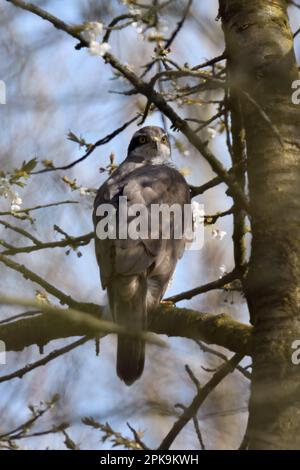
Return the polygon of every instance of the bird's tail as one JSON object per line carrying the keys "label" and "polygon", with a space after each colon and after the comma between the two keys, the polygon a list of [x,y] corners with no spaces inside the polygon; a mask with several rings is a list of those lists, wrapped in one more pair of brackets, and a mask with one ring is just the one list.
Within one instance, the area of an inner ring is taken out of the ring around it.
{"label": "bird's tail", "polygon": [[[146,279],[142,278],[131,278],[131,280],[127,279],[128,284],[124,292],[124,285],[118,285],[118,293],[114,288],[114,317],[116,322],[123,326],[131,332],[134,331],[138,332],[146,329],[147,325],[146,292]],[[144,369],[145,355],[145,340],[130,336],[118,335],[117,356],[117,373],[120,379],[124,381],[129,386],[140,377]]]}

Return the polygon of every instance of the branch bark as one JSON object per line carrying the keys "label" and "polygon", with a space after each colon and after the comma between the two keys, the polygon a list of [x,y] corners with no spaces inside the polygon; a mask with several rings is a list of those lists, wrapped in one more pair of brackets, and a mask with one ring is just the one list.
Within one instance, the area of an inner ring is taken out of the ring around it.
{"label": "branch bark", "polygon": [[[216,315],[162,305],[156,311],[152,313],[149,331],[172,337],[176,336],[201,340],[209,344],[216,344],[224,347],[232,351],[247,354],[251,354],[251,339],[252,327],[248,325],[238,322],[226,314]],[[4,341],[7,351],[20,351],[29,346],[34,345],[43,346],[53,340],[77,336],[85,336],[94,337],[102,328],[100,319],[104,308],[91,303],[91,314],[86,311],[79,321],[73,321],[72,315],[61,315],[41,314],[37,316],[23,319],[0,325],[0,340]]]}

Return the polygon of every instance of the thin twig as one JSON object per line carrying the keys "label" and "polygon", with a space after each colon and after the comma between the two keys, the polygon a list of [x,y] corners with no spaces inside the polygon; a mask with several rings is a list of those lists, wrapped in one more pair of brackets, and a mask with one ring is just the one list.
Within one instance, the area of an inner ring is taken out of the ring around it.
{"label": "thin twig", "polygon": [[202,435],[199,424],[198,418],[195,416],[194,415],[193,420],[195,431],[197,436],[202,450],[206,450]]}
{"label": "thin twig", "polygon": [[72,162],[63,166],[46,168],[42,170],[30,172],[31,175],[35,175],[50,172],[61,170],[66,170],[71,168],[83,161],[98,147],[106,144],[128,127],[131,124],[137,120],[140,116],[138,115],[126,122],[120,127],[114,131],[103,138],[102,138],[93,144],[89,145],[87,152],[83,156]]}
{"label": "thin twig", "polygon": [[219,177],[214,177],[214,178],[200,186],[196,186],[190,185],[191,195],[192,198],[202,194],[208,190],[213,188],[217,186],[222,183],[222,179]]}
{"label": "thin twig", "polygon": [[221,289],[227,284],[233,281],[233,280],[237,279],[237,274],[235,270],[230,273],[226,274],[221,278],[201,286],[164,299],[166,301],[176,303],[182,300],[190,299],[200,294],[205,293],[209,291],[217,289]]}
{"label": "thin twig", "polygon": [[73,350],[79,346],[87,342],[91,338],[84,337],[64,347],[57,349],[53,351],[45,357],[35,362],[28,364],[22,368],[4,376],[0,376],[0,383],[6,382],[15,378],[22,378],[26,374],[39,367],[45,365],[51,361]]}
{"label": "thin twig", "polygon": [[193,67],[192,70],[198,70],[202,68],[206,68],[206,67],[214,65],[219,62],[225,59],[226,59],[227,56],[225,52],[220,55],[203,63]]}
{"label": "thin twig", "polygon": [[40,310],[34,310],[25,312],[15,315],[11,316],[0,321],[0,325],[3,324],[5,324],[19,319],[24,318],[35,316],[35,315],[40,314]]}
{"label": "thin twig", "polygon": [[31,417],[23,423],[10,431],[2,434],[0,436],[0,440],[1,440],[8,437],[14,436],[15,439],[18,439],[20,434],[25,430],[23,429],[27,429],[31,428],[34,423],[49,410],[53,406],[53,402],[57,401],[56,396],[54,396],[54,400],[47,404],[45,408],[37,410],[37,412]]}
{"label": "thin twig", "polygon": [[4,227],[14,231],[14,232],[18,233],[22,235],[26,238],[30,239],[35,245],[39,245],[40,243],[40,241],[35,237],[25,230],[19,227],[13,225],[5,221],[0,220],[0,224],[4,226]]}
{"label": "thin twig", "polygon": [[213,215],[204,215],[205,225],[209,225],[217,223],[216,222],[219,218],[228,216],[233,214],[233,208],[231,208],[227,210],[222,212],[217,213]]}
{"label": "thin twig", "polygon": [[[227,356],[219,351],[216,350],[204,344],[200,341],[196,340],[196,342],[203,352],[209,353],[221,359],[226,362],[227,361],[229,360]],[[236,368],[237,370],[243,374],[246,379],[251,380],[251,373],[250,373],[243,367],[238,365]]]}
{"label": "thin twig", "polygon": [[81,303],[76,301],[69,296],[64,293],[35,273],[24,266],[6,257],[2,254],[0,254],[0,262],[1,262],[11,269],[18,272],[23,275],[24,278],[32,281],[38,284],[47,292],[55,297],[60,301],[61,305],[68,305],[69,307],[76,308],[82,311],[83,307]]}
{"label": "thin twig", "polygon": [[49,249],[65,247],[69,246],[74,247],[84,246],[90,243],[90,242],[94,237],[94,231],[89,233],[78,237],[72,237],[68,236],[66,239],[53,242],[41,242],[37,245],[28,246],[20,247],[12,247],[12,246],[8,249],[1,252],[2,255],[15,255],[21,253],[30,253],[41,250],[45,249]]}
{"label": "thin twig", "polygon": [[68,204],[78,204],[78,201],[68,200],[64,200],[66,201],[61,201],[47,204],[43,205],[38,205],[33,207],[21,209],[16,211],[10,211],[0,212],[0,216],[4,216],[8,215],[17,216],[24,214],[29,214],[30,212],[42,209],[47,208]]}
{"label": "thin twig", "polygon": [[242,359],[244,355],[236,354],[227,362],[223,364],[208,382],[201,389],[197,394],[193,400],[190,406],[185,408],[185,410],[179,418],[174,424],[169,433],[165,437],[158,448],[158,450],[168,450],[178,435],[189,421],[196,415],[200,407],[205,400],[212,391],[227,375],[234,371],[235,368]]}
{"label": "thin twig", "polygon": [[[168,50],[174,41],[176,37],[182,28],[187,18],[193,0],[188,0],[188,2],[185,9],[182,17],[177,24],[169,39],[165,40],[164,49]],[[155,59],[145,66],[145,69],[141,77],[142,78],[151,70],[154,65],[156,61]]]}
{"label": "thin twig", "polygon": [[201,388],[201,385],[199,381],[192,370],[188,364],[186,364],[185,367],[186,372],[188,373],[189,377],[194,384],[198,392]]}
{"label": "thin twig", "polygon": [[131,432],[133,433],[134,437],[135,440],[140,447],[144,450],[149,450],[149,446],[148,448],[145,443],[141,440],[137,431],[127,422],[127,425]]}

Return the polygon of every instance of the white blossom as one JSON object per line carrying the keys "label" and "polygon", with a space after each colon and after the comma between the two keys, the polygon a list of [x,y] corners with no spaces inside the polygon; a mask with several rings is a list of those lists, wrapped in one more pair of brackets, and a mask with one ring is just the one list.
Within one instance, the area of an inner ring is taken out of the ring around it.
{"label": "white blossom", "polygon": [[101,42],[98,40],[99,36],[103,31],[103,24],[100,22],[89,22],[84,25],[84,29],[81,33],[82,38],[89,43],[89,53],[93,56],[103,56],[110,50],[111,46],[106,42]]}
{"label": "white blossom", "polygon": [[19,197],[18,193],[14,192],[12,192],[13,196],[11,203],[11,212],[15,212],[21,210],[22,199],[23,198]]}
{"label": "white blossom", "polygon": [[21,209],[20,205],[19,205],[12,203],[11,206],[11,212],[16,212],[21,210]]}
{"label": "white blossom", "polygon": [[103,24],[99,22],[90,22],[85,24],[85,27],[81,34],[82,38],[88,42],[90,43],[97,40],[98,36],[102,33],[103,29]]}
{"label": "white blossom", "polygon": [[2,177],[0,179],[0,195],[6,198],[12,193],[9,182],[8,178]]}
{"label": "white blossom", "polygon": [[89,51],[90,55],[95,56],[104,56],[111,48],[111,46],[107,43],[100,43],[96,41],[91,41],[89,45]]}
{"label": "white blossom", "polygon": [[193,201],[191,204],[192,209],[192,213],[194,225],[195,229],[196,228],[200,225],[204,223],[204,217],[205,213],[203,209],[203,205],[197,202],[198,201]]}
{"label": "white blossom", "polygon": [[17,193],[15,193],[15,196],[12,202],[12,203],[20,206],[22,203],[22,198],[17,195]]}
{"label": "white blossom", "polygon": [[223,263],[219,268],[220,274],[220,278],[224,276],[226,273],[227,272],[226,267]]}
{"label": "white blossom", "polygon": [[141,35],[142,35],[142,34],[144,30],[144,26],[142,22],[138,21],[133,21],[131,25],[135,28],[137,33]]}
{"label": "white blossom", "polygon": [[11,210],[13,212],[17,211],[21,209],[22,199],[16,191],[12,190],[11,185],[8,178],[4,177],[0,177],[0,196],[2,196],[5,198],[10,200]]}
{"label": "white blossom", "polygon": [[217,133],[217,132],[214,128],[210,127],[207,130],[208,136],[212,139],[214,139],[216,137]]}
{"label": "white blossom", "polygon": [[136,6],[132,0],[121,0],[122,3],[128,7],[130,13],[134,15],[140,15],[142,12],[142,10]]}
{"label": "white blossom", "polygon": [[138,8],[137,8],[133,5],[129,5],[129,12],[133,15],[140,15],[142,14],[142,10]]}
{"label": "white blossom", "polygon": [[219,230],[220,229],[213,229],[212,232],[212,238],[219,240],[221,240],[226,236],[227,232]]}
{"label": "white blossom", "polygon": [[79,191],[81,197],[82,196],[86,196],[89,192],[88,188],[84,187],[81,187]]}

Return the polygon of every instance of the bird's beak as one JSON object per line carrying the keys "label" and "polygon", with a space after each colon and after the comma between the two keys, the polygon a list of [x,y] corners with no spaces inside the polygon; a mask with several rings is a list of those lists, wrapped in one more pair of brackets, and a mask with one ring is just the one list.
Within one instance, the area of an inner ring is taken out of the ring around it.
{"label": "bird's beak", "polygon": [[156,137],[152,137],[152,138],[151,140],[153,145],[156,150],[158,150],[159,146],[159,139]]}

